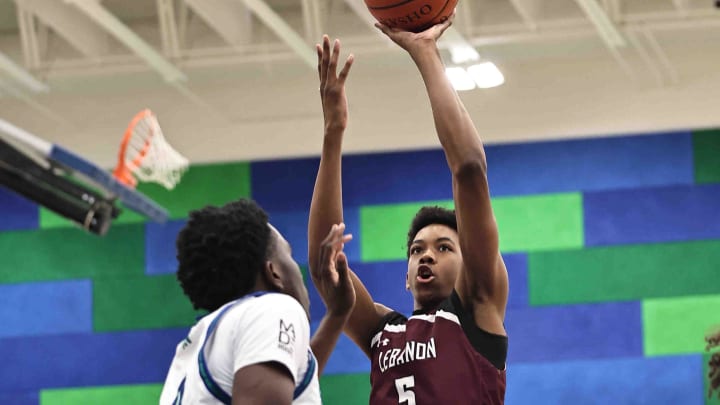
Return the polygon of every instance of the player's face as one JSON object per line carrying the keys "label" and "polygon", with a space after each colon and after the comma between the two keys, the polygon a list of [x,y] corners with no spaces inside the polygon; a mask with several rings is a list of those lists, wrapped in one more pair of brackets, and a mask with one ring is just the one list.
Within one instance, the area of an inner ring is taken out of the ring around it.
{"label": "player's face", "polygon": [[283,284],[283,292],[295,298],[303,307],[309,317],[309,297],[307,289],[304,283],[302,274],[300,268],[297,263],[292,257],[292,252],[290,244],[285,239],[272,225],[270,225],[275,242],[275,249],[272,261],[278,268]]}
{"label": "player's face", "polygon": [[426,226],[419,231],[410,247],[410,256],[408,260],[408,268],[406,284],[406,288],[410,290],[414,298],[415,304],[415,309],[429,309],[437,305],[452,294],[455,283],[463,264],[457,232],[451,228],[441,224],[434,224]]}

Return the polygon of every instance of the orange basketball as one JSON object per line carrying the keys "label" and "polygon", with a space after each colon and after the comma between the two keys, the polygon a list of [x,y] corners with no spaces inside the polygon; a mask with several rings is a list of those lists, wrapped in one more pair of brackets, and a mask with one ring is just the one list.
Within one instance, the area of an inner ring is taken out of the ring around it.
{"label": "orange basketball", "polygon": [[371,14],[380,22],[388,26],[415,32],[419,32],[444,21],[451,16],[457,4],[457,0],[364,0]]}

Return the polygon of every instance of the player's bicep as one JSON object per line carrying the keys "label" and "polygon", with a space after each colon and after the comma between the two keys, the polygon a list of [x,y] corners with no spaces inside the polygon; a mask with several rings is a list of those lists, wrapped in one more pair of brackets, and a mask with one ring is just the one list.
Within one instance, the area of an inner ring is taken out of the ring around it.
{"label": "player's bicep", "polygon": [[345,332],[368,357],[370,357],[370,344],[374,330],[377,328],[384,315],[390,312],[390,309],[374,302],[369,292],[354,272],[351,272],[351,277],[356,294],[356,302],[350,317],[345,327]]}
{"label": "player's bicep", "polygon": [[291,405],[293,398],[293,394],[295,386],[293,378],[290,371],[285,365],[277,362],[265,362],[244,367],[236,371],[233,379],[232,402],[233,405]]}

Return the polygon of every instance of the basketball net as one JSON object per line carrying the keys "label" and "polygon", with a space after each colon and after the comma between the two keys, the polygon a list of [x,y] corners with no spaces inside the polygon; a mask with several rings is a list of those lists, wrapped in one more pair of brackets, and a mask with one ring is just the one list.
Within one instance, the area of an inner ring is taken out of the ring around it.
{"label": "basketball net", "polygon": [[124,134],[120,149],[118,163],[112,175],[119,181],[132,188],[136,186],[138,181],[143,182],[156,182],[170,191],[176,186],[187,169],[189,164],[188,160],[174,149],[166,140],[155,115],[151,110],[145,109],[134,116]]}

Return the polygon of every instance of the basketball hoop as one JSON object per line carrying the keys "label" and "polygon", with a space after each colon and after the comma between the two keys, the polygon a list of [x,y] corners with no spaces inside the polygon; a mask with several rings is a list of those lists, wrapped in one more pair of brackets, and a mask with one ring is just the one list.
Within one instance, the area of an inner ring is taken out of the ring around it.
{"label": "basketball hoop", "polygon": [[148,109],[144,109],[134,116],[125,132],[121,144],[117,166],[113,172],[113,176],[119,181],[128,186],[134,188],[138,181],[145,182],[155,182],[170,190],[176,186],[189,164],[187,159],[177,152],[165,139],[154,112]]}

